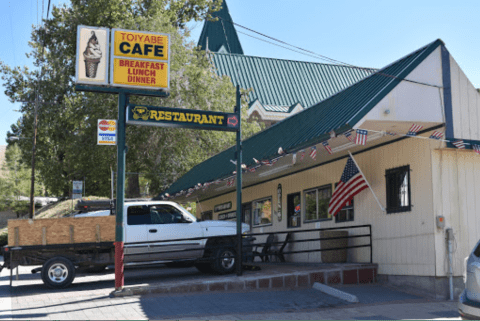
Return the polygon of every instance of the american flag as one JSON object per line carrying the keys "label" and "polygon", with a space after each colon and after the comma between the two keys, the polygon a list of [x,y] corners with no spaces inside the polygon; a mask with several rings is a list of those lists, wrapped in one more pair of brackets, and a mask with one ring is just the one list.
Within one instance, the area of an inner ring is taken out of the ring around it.
{"label": "american flag", "polygon": [[356,138],[355,143],[358,145],[366,145],[367,140],[368,132],[367,130],[357,129],[356,132]]}
{"label": "american flag", "polygon": [[310,154],[309,154],[312,159],[315,159],[316,157],[317,151],[316,146],[312,146],[310,149]]}
{"label": "american flag", "polygon": [[473,148],[473,150],[478,154],[480,155],[480,145],[475,145],[474,143]]}
{"label": "american flag", "polygon": [[328,212],[334,216],[349,202],[353,199],[354,196],[360,192],[368,187],[368,185],[365,179],[355,164],[352,158],[349,155],[347,162],[340,180],[330,200],[329,205]]}
{"label": "american flag", "polygon": [[458,140],[454,142],[451,143],[459,149],[465,149],[465,144],[463,140]]}
{"label": "american flag", "polygon": [[328,142],[329,141],[326,141],[322,142],[323,145],[329,154],[332,154],[333,152]]}
{"label": "american flag", "polygon": [[440,140],[442,138],[443,134],[443,133],[436,131],[434,131],[429,138],[432,139]]}
{"label": "american flag", "polygon": [[304,158],[305,154],[305,150],[304,149],[300,151],[300,160],[301,162]]}
{"label": "american flag", "polygon": [[347,132],[344,134],[345,136],[350,142],[354,142],[354,139],[351,133],[352,132]]}
{"label": "american flag", "polygon": [[235,180],[233,177],[232,179],[228,179],[227,182],[227,186],[233,186],[234,184],[234,180]]}
{"label": "american flag", "polygon": [[251,167],[247,169],[249,170],[248,171],[253,173],[254,172],[256,171],[256,167]]}
{"label": "american flag", "polygon": [[413,124],[409,130],[406,135],[411,136],[416,136],[419,131],[424,127],[420,125]]}

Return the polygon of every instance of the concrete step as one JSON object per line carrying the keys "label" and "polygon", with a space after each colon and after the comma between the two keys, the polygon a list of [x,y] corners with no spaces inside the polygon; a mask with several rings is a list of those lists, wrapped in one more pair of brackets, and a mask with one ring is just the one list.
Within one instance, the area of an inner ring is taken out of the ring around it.
{"label": "concrete step", "polygon": [[194,280],[182,280],[178,278],[173,281],[167,281],[160,284],[145,285],[139,286],[128,286],[120,291],[114,291],[111,295],[115,297],[156,293],[184,293],[230,291],[234,292],[263,290],[274,289],[286,289],[311,287],[316,282],[328,285],[374,283],[376,280],[378,265],[369,263],[363,264],[310,264],[302,265],[298,264],[272,263],[263,263],[261,264],[254,264],[262,269],[258,271],[244,271],[242,276],[233,275],[209,277],[200,277]]}

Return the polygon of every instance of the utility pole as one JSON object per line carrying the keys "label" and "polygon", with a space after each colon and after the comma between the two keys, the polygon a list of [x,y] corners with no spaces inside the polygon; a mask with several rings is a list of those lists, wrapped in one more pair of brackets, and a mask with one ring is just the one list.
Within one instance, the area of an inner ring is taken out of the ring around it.
{"label": "utility pole", "polygon": [[35,155],[37,151],[37,129],[38,107],[38,83],[37,85],[37,89],[35,92],[35,104],[33,120],[33,136],[32,159],[32,182],[30,186],[30,209],[29,218],[33,218],[34,215],[35,217]]}

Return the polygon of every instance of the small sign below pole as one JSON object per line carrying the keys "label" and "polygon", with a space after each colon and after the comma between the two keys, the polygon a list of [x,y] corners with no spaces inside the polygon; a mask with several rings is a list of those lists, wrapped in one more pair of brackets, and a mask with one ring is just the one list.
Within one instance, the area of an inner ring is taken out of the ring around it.
{"label": "small sign below pole", "polygon": [[116,145],[117,120],[114,120],[98,119],[98,125],[97,144],[100,145]]}
{"label": "small sign below pole", "polygon": [[81,181],[73,181],[72,198],[73,199],[78,199],[82,198],[83,186],[83,182]]}

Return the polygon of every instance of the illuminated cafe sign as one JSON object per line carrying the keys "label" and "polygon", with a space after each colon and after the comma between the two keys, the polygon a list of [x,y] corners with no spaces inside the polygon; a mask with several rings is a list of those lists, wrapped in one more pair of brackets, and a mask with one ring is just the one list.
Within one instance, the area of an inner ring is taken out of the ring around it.
{"label": "illuminated cafe sign", "polygon": [[232,207],[232,202],[226,202],[228,203],[219,204],[214,206],[214,212],[219,212],[231,209]]}
{"label": "illuminated cafe sign", "polygon": [[234,113],[226,113],[206,111],[175,108],[159,107],[148,106],[129,104],[127,107],[127,124],[144,125],[163,127],[177,127],[209,130],[232,131],[238,131],[239,127],[238,115]]}
{"label": "illuminated cafe sign", "polygon": [[236,211],[233,212],[225,213],[223,213],[218,215],[218,220],[225,220],[236,219]]}

